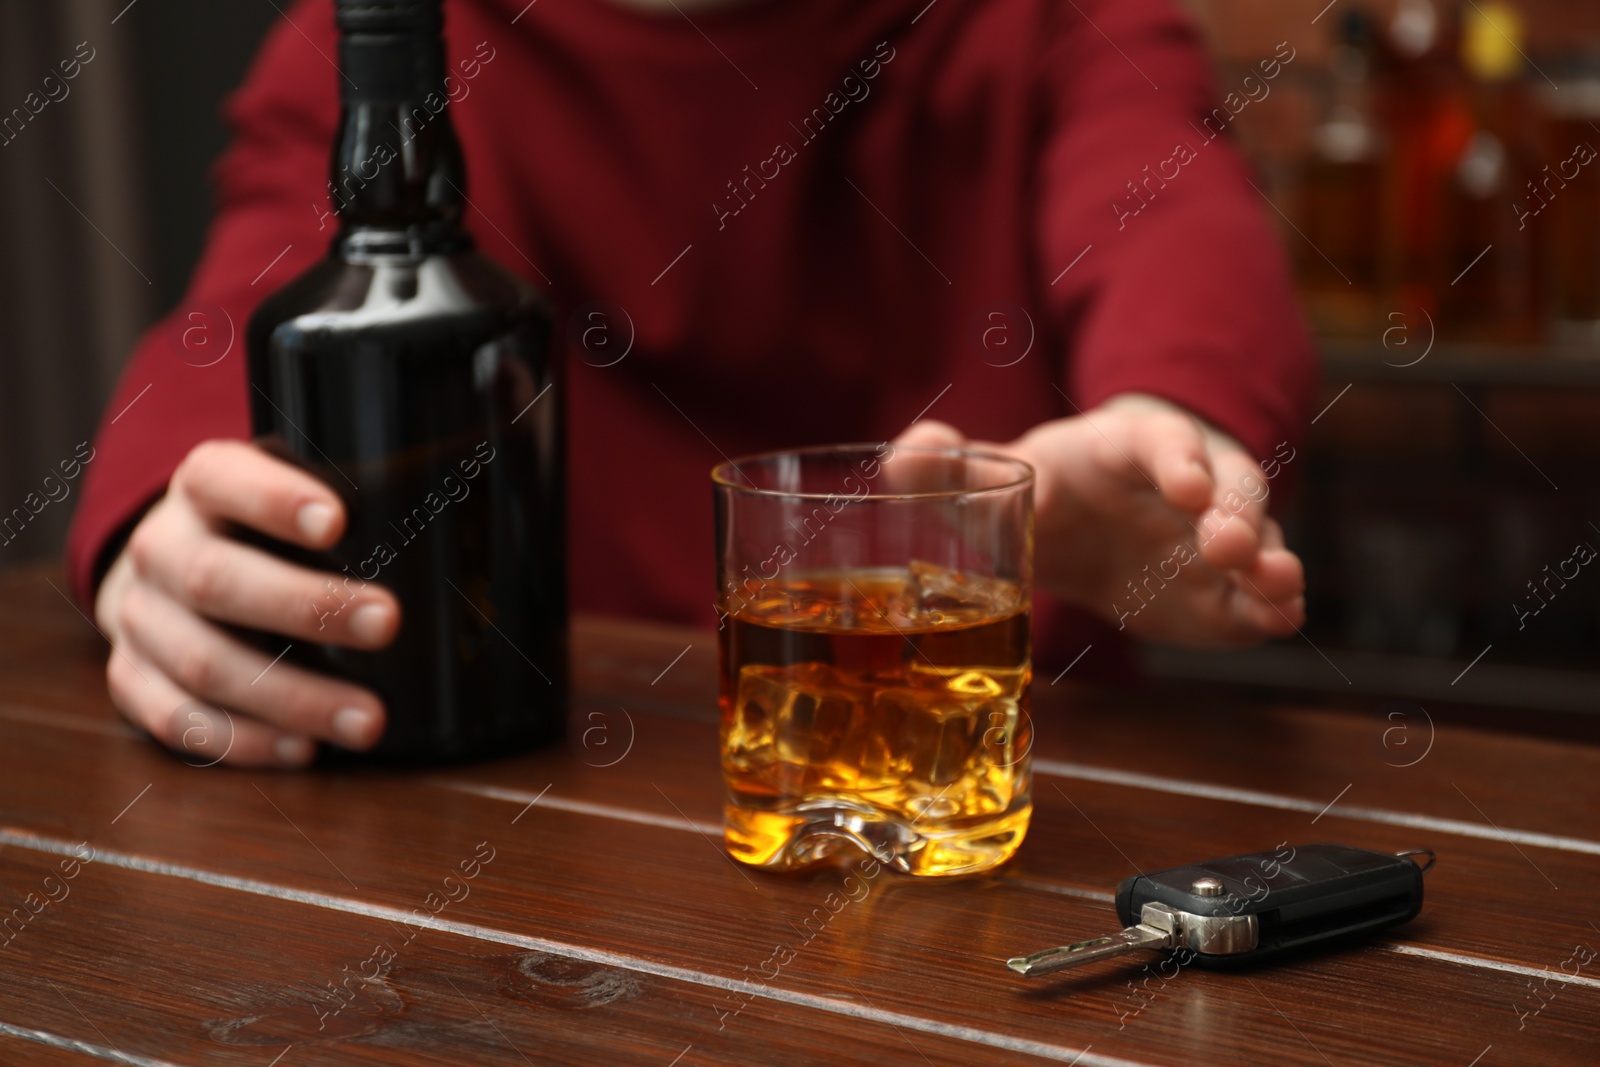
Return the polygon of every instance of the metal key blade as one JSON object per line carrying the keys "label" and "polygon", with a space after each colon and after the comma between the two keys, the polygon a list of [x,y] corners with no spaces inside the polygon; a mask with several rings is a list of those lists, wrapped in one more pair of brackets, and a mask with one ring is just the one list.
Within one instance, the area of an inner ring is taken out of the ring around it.
{"label": "metal key blade", "polygon": [[1138,950],[1157,950],[1170,947],[1176,942],[1172,932],[1142,923],[1123,930],[1116,934],[1092,939],[1007,960],[1007,967],[1024,976],[1039,975],[1118,956]]}

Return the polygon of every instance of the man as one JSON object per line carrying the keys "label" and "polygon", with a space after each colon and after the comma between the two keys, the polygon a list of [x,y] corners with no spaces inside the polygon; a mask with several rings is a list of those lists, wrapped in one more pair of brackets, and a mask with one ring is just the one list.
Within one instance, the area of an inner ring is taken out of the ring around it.
{"label": "man", "polygon": [[[997,442],[1038,469],[1036,567],[1039,590],[1143,638],[1237,644],[1291,632],[1304,618],[1302,569],[1265,510],[1268,483],[1302,425],[1315,375],[1275,239],[1224,131],[1233,112],[1216,104],[1192,27],[1163,0],[586,0],[450,0],[448,98],[472,177],[468,223],[484,250],[547,289],[572,330],[568,397],[574,607],[713,623],[708,468],[721,457],[805,443],[893,438],[912,443]],[[263,655],[227,632],[230,625],[372,649],[393,638],[404,606],[376,584],[324,626],[317,610],[325,578],[233,540],[241,525],[313,549],[336,542],[344,516],[332,490],[250,446],[241,352],[202,358],[178,339],[197,328],[221,348],[263,297],[317,260],[339,223],[324,175],[338,108],[330,2],[302,0],[276,29],[230,109],[236,140],[217,168],[218,213],[187,301],[141,344],[110,407],[68,551],[76,586],[115,645],[107,667],[111,697],[131,720],[175,746],[185,726],[174,713],[196,699],[229,710],[235,723],[232,764],[303,766],[318,739],[363,749],[382,733],[384,708],[373,694]],[[1066,631],[1044,626],[1041,650]]]}

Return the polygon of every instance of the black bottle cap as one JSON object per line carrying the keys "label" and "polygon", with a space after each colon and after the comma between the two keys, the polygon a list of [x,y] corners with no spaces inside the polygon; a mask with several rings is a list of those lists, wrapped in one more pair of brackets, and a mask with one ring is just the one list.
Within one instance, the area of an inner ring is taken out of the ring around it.
{"label": "black bottle cap", "polygon": [[430,34],[440,32],[443,23],[442,0],[336,0],[336,17],[338,28],[345,33],[419,33]]}
{"label": "black bottle cap", "polygon": [[341,32],[340,55],[343,95],[346,102],[415,102],[442,93],[445,72],[442,46],[443,0],[335,0],[336,21]]}

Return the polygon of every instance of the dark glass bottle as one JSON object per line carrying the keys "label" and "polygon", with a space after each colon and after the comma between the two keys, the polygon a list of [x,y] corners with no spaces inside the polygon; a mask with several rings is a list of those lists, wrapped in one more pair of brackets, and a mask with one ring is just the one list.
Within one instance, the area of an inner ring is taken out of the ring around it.
{"label": "dark glass bottle", "polygon": [[340,494],[349,512],[348,530],[329,553],[310,554],[273,542],[274,551],[335,574],[317,611],[337,614],[364,580],[390,587],[401,600],[403,623],[393,645],[375,653],[295,642],[286,658],[375,690],[388,708],[388,729],[369,757],[389,762],[433,762],[497,753],[553,739],[563,728],[567,680],[562,391],[549,307],[538,291],[475,251],[460,223],[465,185],[462,155],[445,106],[441,0],[338,0],[343,115],[331,162],[330,208],[340,227],[327,258],[263,303],[248,327],[253,430],[262,446],[315,474]]}

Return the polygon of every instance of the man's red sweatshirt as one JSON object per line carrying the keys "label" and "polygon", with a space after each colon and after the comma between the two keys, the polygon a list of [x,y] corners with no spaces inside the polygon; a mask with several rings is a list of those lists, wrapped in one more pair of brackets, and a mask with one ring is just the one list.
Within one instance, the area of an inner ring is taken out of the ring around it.
{"label": "man's red sweatshirt", "polygon": [[[1295,62],[1290,41],[1263,55],[1248,83],[1215,89],[1194,27],[1166,0],[760,0],[709,11],[644,13],[604,0],[451,0],[446,5],[450,76],[441,90],[468,160],[468,227],[485,251],[552,295],[567,342],[571,575],[574,608],[715,624],[709,469],[722,458],[792,445],[889,439],[922,413],[995,442],[1133,390],[1167,397],[1236,436],[1260,458],[1299,436],[1310,401],[1315,364],[1267,211],[1230,139],[1230,125]],[[206,438],[249,436],[242,330],[258,302],[323,256],[339,222],[326,184],[340,88],[331,0],[300,0],[275,27],[227,111],[235,139],[215,168],[216,216],[186,298],[136,348],[99,431],[67,551],[74,589],[85,602],[130,522],[157,496],[188,449]],[[1041,653],[1064,638],[1041,632]]]}

